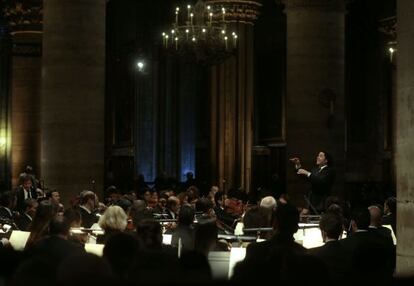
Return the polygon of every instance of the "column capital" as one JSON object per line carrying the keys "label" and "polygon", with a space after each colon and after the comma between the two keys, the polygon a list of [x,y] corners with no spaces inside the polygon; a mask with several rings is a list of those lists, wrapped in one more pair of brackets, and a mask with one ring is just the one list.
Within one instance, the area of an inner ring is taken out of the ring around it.
{"label": "column capital", "polygon": [[235,22],[249,24],[253,25],[260,13],[260,9],[262,6],[261,0],[208,0],[205,2],[207,6],[208,5],[225,8],[226,14],[226,18],[228,22]]}
{"label": "column capital", "polygon": [[311,10],[334,11],[339,11],[341,12],[346,10],[346,6],[351,0],[276,0],[277,3],[285,5],[286,10],[290,11],[294,10],[303,9]]}
{"label": "column capital", "polygon": [[4,18],[8,23],[11,29],[11,33],[13,34],[21,32],[41,32],[43,28],[43,1],[41,0],[20,1],[14,0],[0,0],[3,8],[1,12]]}
{"label": "column capital", "polygon": [[397,39],[397,21],[396,16],[392,16],[394,17],[385,18],[380,20],[379,23],[379,31],[385,35],[389,40],[395,42]]}

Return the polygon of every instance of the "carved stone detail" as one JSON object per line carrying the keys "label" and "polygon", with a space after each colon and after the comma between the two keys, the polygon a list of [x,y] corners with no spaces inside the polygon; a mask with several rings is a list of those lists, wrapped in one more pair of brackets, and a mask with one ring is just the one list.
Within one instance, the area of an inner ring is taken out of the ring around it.
{"label": "carved stone detail", "polygon": [[225,8],[226,21],[231,22],[236,22],[250,24],[254,24],[260,13],[260,9],[263,5],[259,1],[237,0],[208,0],[204,3],[220,9]]}
{"label": "carved stone detail", "polygon": [[378,30],[382,33],[386,35],[390,42],[395,42],[397,39],[397,20],[395,16],[393,17],[383,19],[379,22],[379,26]]}
{"label": "carved stone detail", "polygon": [[12,32],[27,31],[29,30],[34,31],[41,31],[43,23],[43,5],[41,0],[0,0],[2,3],[3,10],[2,12],[12,31]]}
{"label": "carved stone detail", "polygon": [[332,11],[345,11],[346,7],[346,4],[352,0],[276,0],[276,2],[280,4],[284,4],[286,9],[288,10],[303,9],[314,9]]}

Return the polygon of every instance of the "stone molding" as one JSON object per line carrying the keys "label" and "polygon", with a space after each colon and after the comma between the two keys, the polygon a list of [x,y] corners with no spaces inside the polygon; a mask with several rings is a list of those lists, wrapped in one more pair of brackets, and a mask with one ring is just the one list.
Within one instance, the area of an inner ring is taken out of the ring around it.
{"label": "stone molding", "polygon": [[286,10],[312,9],[326,11],[334,11],[345,12],[346,6],[351,0],[275,0],[279,4],[283,4]]}
{"label": "stone molding", "polygon": [[262,6],[261,1],[255,0],[257,1],[241,0],[206,0],[205,4],[214,7],[221,9],[224,6],[226,13],[226,21],[231,22],[235,22],[249,24],[253,25],[260,13],[260,9]]}
{"label": "stone molding", "polygon": [[43,5],[42,0],[0,0],[2,2],[2,6],[4,7],[2,12],[5,19],[8,23],[11,29],[12,33],[23,31],[42,31],[43,21]]}

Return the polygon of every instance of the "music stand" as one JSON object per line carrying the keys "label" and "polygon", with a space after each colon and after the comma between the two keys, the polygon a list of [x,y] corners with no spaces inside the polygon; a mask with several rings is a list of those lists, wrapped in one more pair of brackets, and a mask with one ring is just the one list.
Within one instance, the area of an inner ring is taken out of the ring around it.
{"label": "music stand", "polygon": [[319,213],[310,201],[307,195],[304,195],[304,198],[310,208],[311,208],[314,213],[314,214],[319,215]]}

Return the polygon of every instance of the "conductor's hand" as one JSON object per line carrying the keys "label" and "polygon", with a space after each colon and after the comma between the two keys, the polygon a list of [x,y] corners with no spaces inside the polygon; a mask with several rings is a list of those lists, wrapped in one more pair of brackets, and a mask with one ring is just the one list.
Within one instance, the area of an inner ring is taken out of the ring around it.
{"label": "conductor's hand", "polygon": [[304,175],[309,176],[310,174],[310,172],[304,169],[298,169],[297,172],[298,175]]}
{"label": "conductor's hand", "polygon": [[295,164],[300,164],[300,159],[297,157],[292,157],[294,158],[291,158],[288,160]]}
{"label": "conductor's hand", "polygon": [[301,167],[301,163],[299,158],[297,157],[292,157],[294,158],[290,158],[289,161],[290,161],[294,164],[296,169],[299,169]]}

